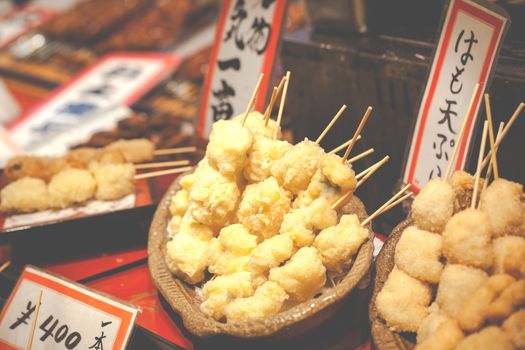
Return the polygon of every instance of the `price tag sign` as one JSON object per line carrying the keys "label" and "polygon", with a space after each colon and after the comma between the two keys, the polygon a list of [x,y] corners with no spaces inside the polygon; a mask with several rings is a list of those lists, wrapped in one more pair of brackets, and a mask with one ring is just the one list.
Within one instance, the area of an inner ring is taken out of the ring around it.
{"label": "price tag sign", "polygon": [[[80,285],[55,276],[33,267],[28,266],[23,272],[0,317],[0,349],[27,349],[28,343],[31,336],[33,323],[36,319],[31,350],[50,349],[94,349],[99,350],[114,349],[124,349],[128,341],[138,313],[138,309],[128,304],[119,302],[111,298],[102,295]],[[37,308],[39,297],[42,291],[40,307]]]}
{"label": "price tag sign", "polygon": [[33,29],[55,16],[55,12],[38,6],[28,5],[14,11],[2,18],[0,18],[0,48],[5,46],[10,43],[23,34]]}
{"label": "price tag sign", "polygon": [[280,35],[285,10],[286,0],[224,0],[218,24],[208,72],[204,86],[198,124],[198,134],[203,137],[209,135],[213,122],[222,119],[228,119],[243,112],[246,108],[255,85],[261,72],[265,74],[255,108],[261,110],[265,101],[266,94],[270,80]]}
{"label": "price tag sign", "polygon": [[[508,15],[501,8],[482,0],[450,0],[443,27],[435,53],[429,76],[419,110],[404,174],[404,181],[411,184],[416,190],[424,186],[431,178],[443,176],[448,164],[464,118],[468,118],[465,131],[452,169],[462,169],[465,165],[467,153],[469,149],[477,114],[481,104],[481,96],[487,85],[505,33],[510,22]],[[477,93],[471,113],[466,117],[468,105],[477,83],[481,85]]]}

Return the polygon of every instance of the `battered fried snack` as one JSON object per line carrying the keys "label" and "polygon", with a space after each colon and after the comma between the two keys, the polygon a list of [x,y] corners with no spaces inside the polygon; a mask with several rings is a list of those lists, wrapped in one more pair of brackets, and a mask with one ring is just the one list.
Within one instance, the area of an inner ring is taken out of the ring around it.
{"label": "battered fried snack", "polygon": [[[276,121],[271,119],[266,123],[265,119],[263,114],[257,111],[254,111],[249,113],[243,126],[248,129],[255,136],[259,135],[268,138],[273,138],[276,129],[278,129],[277,136],[278,140],[281,136],[280,128]],[[241,124],[243,117],[244,119],[244,114],[241,114],[234,117],[233,120]]]}
{"label": "battered fried snack", "polygon": [[183,231],[181,231],[174,235],[172,240],[167,243],[167,249],[166,262],[168,267],[171,272],[191,284],[196,284],[204,279],[204,275],[207,265],[208,248],[211,241],[207,241]]}
{"label": "battered fried snack", "polygon": [[435,284],[439,282],[444,265],[440,262],[442,243],[442,238],[440,235],[419,229],[413,225],[404,230],[396,246],[395,253],[395,263],[397,267],[413,277],[427,282]]}
{"label": "battered fried snack", "polygon": [[525,309],[521,309],[513,314],[503,322],[502,328],[507,336],[511,341],[516,349],[523,350],[525,349]]}
{"label": "battered fried snack", "polygon": [[[464,171],[460,170],[454,172],[448,180],[453,189],[455,193],[455,200],[454,211],[456,212],[466,208],[470,205],[472,197],[472,193],[474,186],[474,176]],[[480,180],[481,185],[482,180]]]}
{"label": "battered fried snack", "polygon": [[417,332],[417,344],[414,350],[453,350],[456,346],[465,336],[459,326],[457,321],[449,317],[439,310],[438,306],[434,303],[429,308],[430,313],[421,323]]}
{"label": "battered fried snack", "polygon": [[253,280],[256,285],[259,285],[267,279],[268,271],[273,268],[277,267],[282,263],[290,258],[295,253],[293,242],[291,238],[285,235],[280,234],[267,239],[261,243],[251,252],[249,260],[249,269],[252,273]]}
{"label": "battered fried snack", "polygon": [[525,232],[522,232],[521,227],[525,221],[525,204],[521,200],[523,193],[523,185],[500,178],[491,183],[482,194],[480,204],[480,209],[486,213],[493,228],[494,236],[500,236],[509,234],[525,236]]}
{"label": "battered fried snack", "polygon": [[448,264],[443,270],[437,292],[436,302],[440,309],[452,318],[458,319],[462,307],[475,291],[487,282],[488,276],[484,271],[470,267],[454,264]]}
{"label": "battered fried snack", "polygon": [[451,185],[445,181],[435,177],[426,184],[415,198],[412,205],[412,216],[418,228],[428,231],[438,233],[442,232],[453,213],[454,209],[455,193]]}
{"label": "battered fried snack", "polygon": [[176,216],[183,216],[188,209],[190,204],[189,193],[186,189],[181,189],[174,194],[171,199],[169,208],[171,215]]}
{"label": "battered fried snack", "polygon": [[118,164],[113,164],[91,163],[89,169],[96,181],[97,185],[95,196],[96,199],[101,200],[113,200],[121,198],[129,194],[134,192],[135,188],[134,183],[135,169],[130,163]]}
{"label": "battered fried snack", "polygon": [[517,236],[504,236],[494,240],[493,243],[495,264],[494,265],[494,269],[496,273],[506,273],[518,278],[525,278],[525,239]]}
{"label": "battered fried snack", "polygon": [[195,220],[191,209],[188,209],[182,218],[180,223],[179,232],[183,232],[199,238],[203,240],[208,241],[212,239],[215,235],[214,229]]}
{"label": "battered fried snack", "polygon": [[449,263],[458,263],[482,269],[488,269],[492,267],[494,260],[493,251],[491,242],[492,230],[489,218],[484,211],[473,209],[467,209],[454,215],[447,224],[443,233],[443,254]]}
{"label": "battered fried snack", "polygon": [[396,267],[390,273],[381,291],[377,294],[376,303],[377,310],[381,316],[387,323],[390,329],[401,332],[405,331],[416,332],[422,321],[428,316],[428,306],[431,300],[431,289],[427,284],[411,277]]}
{"label": "battered fried snack", "polygon": [[502,330],[499,327],[491,326],[483,329],[477,333],[472,334],[468,336],[461,341],[456,348],[456,350],[492,350],[496,349],[501,350],[512,350],[513,348],[512,344],[508,338]]}
{"label": "battered fried snack", "polygon": [[104,148],[107,150],[116,150],[120,151],[124,158],[126,162],[133,163],[138,163],[148,161],[154,158],[154,154],[155,146],[150,140],[143,138],[139,139],[133,139],[129,140],[121,139],[117,141],[111,143]]}
{"label": "battered fried snack", "polygon": [[252,233],[257,235],[260,241],[273,236],[278,233],[285,214],[289,211],[291,204],[289,195],[280,187],[275,178],[270,177],[261,182],[248,185],[243,194],[237,213],[237,220],[241,223]]}
{"label": "battered fried snack", "polygon": [[17,156],[10,159],[7,163],[4,169],[3,174],[7,182],[9,183],[25,177],[29,177],[41,179],[47,182],[58,172],[62,170],[67,166],[66,162],[62,159],[46,157],[24,156]]}
{"label": "battered fried snack", "polygon": [[97,187],[97,183],[89,171],[82,169],[69,168],[61,171],[54,176],[52,178],[48,185],[50,207],[55,208],[66,208],[78,204],[83,203],[90,199],[94,196]]}
{"label": "battered fried snack", "polygon": [[244,176],[251,182],[260,182],[272,175],[270,170],[273,164],[279,159],[283,157],[286,152],[290,151],[293,146],[289,143],[285,141],[277,140],[260,135],[256,135],[252,146],[248,155],[248,162],[244,170]]}
{"label": "battered fried snack", "polygon": [[30,177],[24,177],[9,184],[0,191],[0,207],[3,212],[16,212],[27,213],[29,212],[45,210],[49,208],[49,196],[48,189],[45,182],[41,179]]}
{"label": "battered fried snack", "polygon": [[271,168],[271,173],[277,180],[282,187],[296,195],[301,191],[307,188],[312,178],[317,170],[320,158],[323,153],[322,149],[315,143],[305,139],[305,140],[297,144],[281,158],[274,163]]}
{"label": "battered fried snack", "polygon": [[518,307],[525,304],[525,279],[522,279],[507,286],[501,293],[497,299],[493,302],[486,308],[485,313],[486,317],[491,320],[499,320],[503,319],[508,316]]}
{"label": "battered fried snack", "polygon": [[333,271],[337,273],[341,273],[351,264],[353,255],[355,254],[363,243],[369,236],[368,230],[362,227],[356,214],[351,215],[343,215],[338,225],[329,227],[319,233],[315,239],[314,244],[318,251],[324,266],[326,267],[328,271]]}
{"label": "battered fried snack", "polygon": [[220,232],[218,238],[221,244],[225,251],[230,252],[238,256],[249,255],[252,251],[257,245],[257,236],[250,234],[248,230],[243,225],[239,224],[234,224],[224,227]]}
{"label": "battered fried snack", "polygon": [[[182,188],[183,189],[189,192],[190,192],[195,180],[195,172],[190,174],[185,175],[180,178],[179,182]],[[207,165],[207,160],[206,163]]]}
{"label": "battered fried snack", "polygon": [[280,267],[271,268],[269,276],[269,280],[275,282],[280,286],[294,299],[298,301],[303,301],[312,298],[315,294],[319,292],[326,282],[326,268],[324,267],[316,249],[312,247],[303,247],[296,252],[286,264]]}
{"label": "battered fried snack", "polygon": [[63,158],[69,167],[84,169],[88,168],[91,162],[97,162],[105,164],[108,163],[112,163],[121,164],[126,162],[125,158],[119,149],[102,149],[90,148],[86,147],[84,148],[80,148],[74,149],[68,152]]}
{"label": "battered fried snack", "polygon": [[278,284],[268,281],[257,288],[253,296],[245,298],[240,298],[236,299],[226,306],[225,313],[228,321],[238,321],[258,319],[273,315],[279,312],[285,301],[289,298],[285,291]]}

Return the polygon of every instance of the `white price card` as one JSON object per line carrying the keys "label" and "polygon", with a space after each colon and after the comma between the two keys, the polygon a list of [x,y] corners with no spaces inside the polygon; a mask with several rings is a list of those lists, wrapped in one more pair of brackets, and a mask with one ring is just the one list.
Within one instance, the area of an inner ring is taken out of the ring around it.
{"label": "white price card", "polygon": [[265,74],[255,108],[260,111],[263,106],[271,77],[285,11],[286,0],[224,0],[216,31],[215,41],[212,51],[209,69],[204,85],[198,123],[198,134],[203,137],[209,135],[213,122],[222,119],[228,119],[243,112],[246,108],[261,72]]}
{"label": "white price card", "polygon": [[[72,350],[77,349],[110,350],[124,349],[130,337],[139,310],[133,306],[102,295],[78,284],[65,280],[28,265],[23,272],[3,311],[0,315],[0,349],[15,350],[27,349],[31,337],[32,343],[31,350],[54,349]],[[41,293],[40,308],[36,307]]]}
{"label": "white price card", "polygon": [[35,28],[55,16],[55,12],[51,10],[42,7],[31,5],[27,5],[8,14],[0,19],[0,48],[5,46],[10,43],[23,34]]}
{"label": "white price card", "polygon": [[[468,118],[457,156],[453,164],[453,169],[460,169],[464,167],[469,149],[477,114],[481,104],[481,96],[490,78],[502,39],[510,22],[506,13],[495,5],[482,0],[450,0],[443,27],[435,53],[427,83],[419,109],[404,173],[404,182],[412,184],[415,190],[422,188],[431,178],[443,176],[462,125],[464,118]],[[467,116],[468,105],[477,83],[480,84],[471,113]]]}

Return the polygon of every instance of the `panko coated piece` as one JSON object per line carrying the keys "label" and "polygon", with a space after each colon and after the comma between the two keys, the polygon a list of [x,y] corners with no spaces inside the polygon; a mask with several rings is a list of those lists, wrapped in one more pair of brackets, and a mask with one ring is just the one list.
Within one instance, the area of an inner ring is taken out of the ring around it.
{"label": "panko coated piece", "polygon": [[278,233],[285,214],[289,211],[291,204],[289,195],[280,187],[275,178],[270,177],[262,182],[248,185],[245,189],[237,212],[237,219],[242,224],[253,234],[255,234],[259,237],[259,241],[273,236]]}
{"label": "panko coated piece", "polygon": [[268,281],[257,288],[253,296],[249,297],[236,299],[226,306],[225,313],[228,321],[241,321],[259,319],[273,315],[279,312],[283,304],[288,298],[287,293],[276,283]]}
{"label": "panko coated piece", "polygon": [[396,246],[395,253],[395,263],[397,267],[413,277],[434,284],[438,284],[444,265],[440,262],[442,243],[442,237],[438,234],[433,233],[419,229],[413,225],[404,230]]}
{"label": "panko coated piece", "polygon": [[390,329],[400,332],[416,332],[422,322],[428,315],[428,309],[431,299],[431,290],[429,285],[410,276],[396,267],[393,268],[387,279],[382,289],[377,295],[376,302],[376,306],[379,313],[387,323]]}
{"label": "panko coated piece", "polygon": [[513,314],[503,322],[502,327],[503,330],[507,336],[511,341],[516,349],[523,350],[525,349],[525,309],[521,309]]}
{"label": "panko coated piece", "polygon": [[[255,136],[259,135],[268,138],[273,138],[276,129],[278,129],[277,135],[277,139],[281,138],[281,133],[280,128],[275,120],[269,119],[267,125],[264,119],[264,115],[257,111],[253,111],[248,114],[244,127],[248,129]],[[240,124],[244,116],[244,113],[231,118]]]}
{"label": "panko coated piece", "polygon": [[521,235],[525,236],[525,232],[522,232],[521,227],[525,221],[525,204],[521,200],[523,193],[523,185],[500,178],[493,181],[481,195],[480,206],[481,210],[486,213],[493,228],[494,236],[501,236],[510,234],[515,235]]}
{"label": "panko coated piece", "polygon": [[111,164],[91,163],[89,169],[97,183],[97,189],[95,194],[95,198],[101,200],[113,200],[121,198],[129,194],[134,192],[135,188],[134,182],[135,170],[133,166],[129,163],[121,164]]}
{"label": "panko coated piece", "polygon": [[23,156],[16,156],[9,160],[4,168],[3,175],[9,183],[25,177],[29,177],[41,179],[47,182],[58,172],[64,169],[68,165],[63,159],[47,157]]}
{"label": "panko coated piece", "polygon": [[205,225],[222,227],[230,220],[234,213],[240,196],[240,192],[236,183],[222,175],[218,172],[206,164],[201,162],[196,170],[194,182],[190,192],[190,206],[195,219]]}
{"label": "panko coated piece", "polygon": [[89,171],[82,169],[68,168],[70,169],[65,169],[58,173],[53,177],[48,185],[49,199],[50,208],[66,208],[78,204],[83,203],[94,197],[97,185],[95,180]]}
{"label": "panko coated piece", "polygon": [[421,323],[417,332],[417,344],[414,350],[454,350],[456,345],[465,337],[456,320],[449,317],[445,314],[441,312],[436,304],[432,304],[429,308],[430,313]]}
{"label": "panko coated piece", "polygon": [[316,249],[312,247],[303,247],[297,251],[287,263],[280,267],[271,268],[269,276],[269,280],[277,283],[294,299],[298,301],[303,301],[311,298],[323,288],[326,282],[326,268],[324,267]]}
{"label": "panko coated piece", "polygon": [[505,236],[497,238],[493,241],[494,255],[494,269],[496,273],[506,273],[518,278],[525,278],[525,238],[516,236]]}
{"label": "panko coated piece", "polygon": [[490,326],[468,336],[461,341],[456,348],[456,350],[492,350],[496,349],[501,350],[512,350],[513,348],[512,343],[502,330],[498,327]]}
{"label": "panko coated piece", "polygon": [[117,141],[111,143],[104,149],[111,150],[117,150],[121,152],[127,162],[132,163],[136,163],[148,161],[154,158],[154,154],[155,148],[154,144],[150,140],[143,138],[139,139],[135,139],[127,140],[121,139]]}
{"label": "panko coated piece", "polygon": [[255,285],[259,285],[267,279],[267,276],[270,269],[277,267],[283,262],[289,259],[294,254],[294,245],[292,239],[285,235],[280,234],[267,239],[261,243],[251,252],[249,262],[249,269],[252,273]]}
{"label": "panko coated piece", "polygon": [[472,295],[475,291],[487,282],[488,276],[484,271],[470,267],[454,264],[448,264],[443,270],[437,292],[436,302],[440,309],[449,316],[457,319],[462,308],[465,303]]}
{"label": "panko coated piece", "polygon": [[166,260],[169,270],[174,274],[183,279],[190,284],[194,284],[198,283],[204,279],[204,273],[207,267],[208,257],[208,250],[210,242],[198,237],[192,235],[186,232],[181,231],[174,235],[172,240],[167,243],[167,251]]}
{"label": "panko coated piece", "polygon": [[251,182],[260,182],[271,176],[271,172],[270,170],[272,166],[276,161],[284,156],[287,152],[291,150],[293,146],[288,142],[265,137],[260,135],[256,135],[248,156],[248,162],[244,170],[244,177]]}
{"label": "panko coated piece", "polygon": [[86,147],[84,148],[80,148],[74,149],[68,152],[63,158],[69,167],[80,168],[80,169],[89,168],[90,162],[96,162],[106,164],[112,163],[121,164],[126,162],[124,155],[117,149],[102,149],[90,148]]}
{"label": "panko coated piece", "polygon": [[296,195],[301,191],[306,189],[317,170],[321,156],[324,152],[318,145],[311,141],[305,140],[297,144],[288,152],[274,163],[271,168],[271,173],[285,190],[289,191]]}
{"label": "panko coated piece", "polygon": [[438,178],[434,178],[426,184],[415,198],[412,205],[412,216],[418,228],[428,231],[437,233],[441,233],[454,212],[454,207],[455,195],[454,190],[451,185],[447,182]]}
{"label": "panko coated piece", "polygon": [[520,306],[525,305],[525,279],[522,279],[507,286],[493,302],[485,309],[485,313],[486,317],[490,320],[501,320],[507,317]]}
{"label": "panko coated piece", "polygon": [[213,124],[212,131],[209,137],[209,141],[206,152],[206,157],[210,165],[220,173],[225,176],[231,179],[236,179],[248,162],[248,154],[253,142],[253,138],[252,133],[238,122],[233,120],[219,120]]}
{"label": "panko coated piece", "polygon": [[491,241],[492,233],[492,228],[488,217],[485,212],[474,209],[467,209],[454,215],[447,224],[443,233],[443,254],[449,263],[458,263],[482,269],[488,269],[492,267],[494,260],[493,250]]}
{"label": "panko coated piece", "polygon": [[369,233],[367,229],[362,227],[356,214],[350,215],[343,215],[339,223],[335,226],[329,227],[319,233],[315,239],[314,244],[318,251],[324,266],[330,271],[341,273],[351,264],[352,258],[357,252],[365,240],[369,237]]}
{"label": "panko coated piece", "polygon": [[2,189],[0,193],[0,207],[3,212],[16,212],[27,213],[29,212],[45,210],[49,208],[49,196],[48,189],[45,182],[42,179],[29,177],[24,177],[9,184]]}
{"label": "panko coated piece", "polygon": [[477,289],[464,303],[458,315],[458,320],[461,328],[467,331],[473,331],[480,328],[486,319],[486,310],[491,303],[496,299],[503,290],[515,281],[511,276],[503,274],[490,276],[486,284]]}
{"label": "panko coated piece", "polygon": [[190,203],[189,193],[186,189],[181,189],[174,194],[171,199],[169,209],[172,216],[181,216],[181,217],[185,214],[189,207]]}

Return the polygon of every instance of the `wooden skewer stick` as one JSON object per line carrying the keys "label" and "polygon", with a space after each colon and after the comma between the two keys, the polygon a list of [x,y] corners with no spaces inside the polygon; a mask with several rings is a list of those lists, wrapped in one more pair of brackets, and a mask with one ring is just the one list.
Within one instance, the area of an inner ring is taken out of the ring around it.
{"label": "wooden skewer stick", "polygon": [[176,154],[187,153],[195,152],[198,148],[194,146],[188,146],[190,147],[186,147],[172,148],[155,150],[154,153],[155,156],[164,155]]}
{"label": "wooden skewer stick", "polygon": [[[492,160],[490,160],[488,169],[484,180],[483,187],[481,193],[483,193],[486,189],[488,187],[488,183],[489,183],[493,168],[491,165]],[[501,137],[502,131],[504,127],[504,123],[502,122],[500,122],[498,132],[496,137],[496,141],[498,141]],[[497,149],[495,149],[495,152],[497,152]],[[491,152],[493,151],[491,148]]]}
{"label": "wooden skewer stick", "polygon": [[286,80],[286,76],[281,79],[281,80],[277,88],[277,90],[274,86],[275,97],[272,92],[272,96],[269,105],[268,105],[266,110],[264,114],[265,118],[265,125],[267,125],[271,116],[271,113],[277,100],[277,99],[283,88]]}
{"label": "wooden skewer stick", "polygon": [[407,190],[412,186],[409,184],[405,186],[391,198],[386,202],[372,214],[361,223],[362,227],[366,225],[379,215],[392,203]]}
{"label": "wooden skewer stick", "polygon": [[[352,142],[353,138],[352,138],[347,141],[334,149],[328,152],[329,154],[336,153],[344,149]],[[356,141],[360,140],[362,138],[359,134]]]}
{"label": "wooden skewer stick", "polygon": [[331,120],[328,125],[327,125],[323,131],[319,136],[315,142],[317,144],[319,144],[336,122],[346,109],[348,107],[344,104],[343,104],[339,111],[336,114]]}
{"label": "wooden skewer stick", "polygon": [[153,168],[170,167],[175,166],[186,165],[190,164],[190,160],[179,160],[177,161],[156,162],[150,163],[134,164],[134,168],[137,169],[148,169]]}
{"label": "wooden skewer stick", "polygon": [[414,195],[414,193],[410,191],[402,197],[392,203],[383,210],[380,214],[381,215],[386,212],[390,210],[405,200]]}
{"label": "wooden skewer stick", "polygon": [[349,160],[346,162],[350,164],[363,158],[373,153],[374,152],[374,148],[371,148],[349,159]]}
{"label": "wooden skewer stick", "polygon": [[362,118],[360,123],[355,133],[351,143],[348,146],[343,157],[343,163],[347,159],[354,145],[357,140],[357,136],[361,134],[361,132],[370,116],[373,109],[370,105]]}
{"label": "wooden skewer stick", "polygon": [[276,139],[278,134],[281,122],[284,109],[285,101],[287,96],[287,92],[291,74],[288,70],[285,77],[284,89],[282,94],[281,97],[277,119],[277,126],[274,133],[274,137],[272,138]]}
{"label": "wooden skewer stick", "polygon": [[481,172],[481,165],[484,153],[486,142],[488,126],[488,122],[486,121],[485,120],[484,124],[482,137],[479,152],[476,172],[475,177],[474,187],[471,204],[471,209],[475,209],[477,203],[477,199],[479,188],[479,183]]}
{"label": "wooden skewer stick", "polygon": [[362,171],[355,176],[357,180],[361,179],[363,177],[374,168],[377,164],[378,163],[376,163]]}
{"label": "wooden skewer stick", "polygon": [[455,162],[456,155],[460,145],[462,141],[462,139],[466,126],[468,120],[468,116],[469,116],[473,107],[476,96],[480,87],[478,82],[475,87],[468,106],[466,116],[465,116],[462,124],[451,155],[445,174],[443,179],[448,179],[451,174],[451,171]]}
{"label": "wooden skewer stick", "polygon": [[253,92],[243,117],[242,120],[241,124],[244,125],[248,116],[249,113],[252,109],[255,103],[258,93],[261,84],[264,77],[264,73],[261,73],[257,82],[255,88]]}
{"label": "wooden skewer stick", "polygon": [[28,350],[31,350],[33,342],[34,335],[38,317],[40,309],[40,306],[42,299],[43,290],[40,290],[38,301],[36,305],[35,314],[32,323],[29,337],[27,347]]}
{"label": "wooden skewer stick", "polygon": [[166,175],[180,173],[188,171],[192,169],[194,167],[190,166],[186,167],[171,169],[158,171],[147,173],[139,174],[134,177],[135,180],[143,179],[153,177]]}
{"label": "wooden skewer stick", "polygon": [[495,139],[494,134],[492,114],[490,102],[490,97],[488,93],[485,93],[484,97],[486,110],[486,116],[488,124],[488,132],[490,144],[491,152],[491,161],[495,179],[499,179],[499,174],[495,146]]}
{"label": "wooden skewer stick", "polygon": [[11,262],[12,261],[7,260],[9,261],[7,261],[0,266],[0,273],[2,272],[10,266]]}

